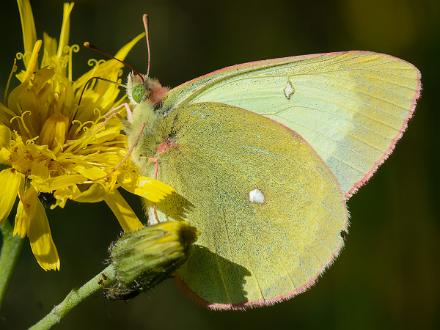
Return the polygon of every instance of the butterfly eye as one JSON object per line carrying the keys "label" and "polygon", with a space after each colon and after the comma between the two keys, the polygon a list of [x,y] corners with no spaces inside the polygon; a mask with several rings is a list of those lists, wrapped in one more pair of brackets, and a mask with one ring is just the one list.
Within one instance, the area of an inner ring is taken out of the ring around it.
{"label": "butterfly eye", "polygon": [[137,103],[140,103],[144,101],[146,97],[146,90],[143,84],[138,84],[134,86],[132,90],[132,96],[133,100]]}

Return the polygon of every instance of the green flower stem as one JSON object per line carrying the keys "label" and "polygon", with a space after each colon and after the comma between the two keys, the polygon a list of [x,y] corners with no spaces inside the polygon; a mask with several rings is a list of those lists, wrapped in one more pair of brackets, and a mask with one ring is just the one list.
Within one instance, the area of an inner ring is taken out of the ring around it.
{"label": "green flower stem", "polygon": [[113,265],[110,265],[78,289],[71,290],[70,292],[61,303],[54,307],[51,312],[30,328],[30,330],[39,330],[48,329],[60,322],[63,317],[67,315],[70,311],[80,303],[103,287],[111,285],[115,279],[115,271]]}
{"label": "green flower stem", "polygon": [[1,308],[4,297],[14,269],[19,256],[22,249],[23,243],[23,239],[17,236],[13,236],[13,231],[12,227],[6,218],[4,222],[0,227],[3,239],[3,242],[0,255],[0,308]]}

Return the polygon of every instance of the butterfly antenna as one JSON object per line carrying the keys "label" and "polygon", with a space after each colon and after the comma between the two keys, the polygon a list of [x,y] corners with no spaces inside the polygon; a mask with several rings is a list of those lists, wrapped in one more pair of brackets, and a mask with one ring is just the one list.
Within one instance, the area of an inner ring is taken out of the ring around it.
{"label": "butterfly antenna", "polygon": [[83,88],[79,98],[78,105],[79,106],[83,97],[83,95],[85,91],[94,80],[98,80],[105,81],[109,83],[115,84],[119,86],[126,87],[124,84],[119,83],[119,82],[108,79],[101,77],[90,77],[86,82]]}
{"label": "butterfly antenna", "polygon": [[143,22],[145,30],[146,41],[147,49],[147,69],[146,76],[149,77],[151,62],[151,51],[150,47],[149,30],[149,21],[148,16],[149,15],[145,14],[143,16]]}
{"label": "butterfly antenna", "polygon": [[111,54],[104,51],[100,49],[94,45],[87,41],[83,43],[83,45],[84,47],[89,49],[109,59],[112,59],[117,61],[124,65],[126,67],[133,71],[134,74],[140,76],[143,82],[143,77],[139,72],[138,70],[137,70],[131,65],[124,61],[117,58]]}

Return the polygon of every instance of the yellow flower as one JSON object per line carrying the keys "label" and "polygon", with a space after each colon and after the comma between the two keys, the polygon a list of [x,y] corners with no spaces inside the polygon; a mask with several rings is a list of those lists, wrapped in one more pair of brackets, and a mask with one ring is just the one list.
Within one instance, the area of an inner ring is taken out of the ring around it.
{"label": "yellow flower", "polygon": [[[153,179],[141,176],[132,162],[127,160],[127,139],[123,133],[121,120],[111,110],[121,104],[125,98],[119,98],[119,86],[100,80],[88,81],[94,76],[116,81],[120,78],[122,66],[117,60],[94,61],[92,69],[74,81],[72,70],[72,55],[80,49],[77,45],[69,46],[70,15],[74,3],[65,4],[61,32],[58,41],[44,33],[43,40],[37,40],[33,16],[29,0],[18,0],[24,43],[24,53],[17,53],[17,59],[23,61],[24,69],[16,75],[20,84],[10,92],[5,103],[0,103],[0,183],[3,187],[0,196],[0,223],[9,215],[18,195],[19,200],[15,219],[14,234],[29,238],[33,254],[42,268],[46,270],[57,270],[61,267],[57,251],[52,238],[47,216],[40,198],[47,195],[53,196],[54,202],[51,207],[64,207],[67,201],[90,202],[105,201],[114,213],[124,231],[135,231],[143,226],[130,207],[117,190],[120,187],[156,203],[173,191],[170,187]],[[115,56],[123,60],[130,50],[144,35],[139,35],[123,47]],[[37,60],[42,52],[41,63]]]}

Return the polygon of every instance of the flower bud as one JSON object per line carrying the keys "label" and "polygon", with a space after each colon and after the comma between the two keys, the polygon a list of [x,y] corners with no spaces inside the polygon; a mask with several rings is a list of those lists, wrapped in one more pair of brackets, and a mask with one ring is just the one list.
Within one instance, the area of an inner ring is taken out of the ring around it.
{"label": "flower bud", "polygon": [[116,281],[113,286],[105,289],[105,294],[108,299],[120,299],[124,300],[132,298],[142,291],[147,290],[153,287],[171,276],[175,270],[185,262],[188,256],[190,248],[197,238],[198,233],[196,229],[183,221],[169,221],[151,226],[145,227],[137,231],[125,233],[114,245],[111,249],[111,262],[115,269],[116,275]]}

